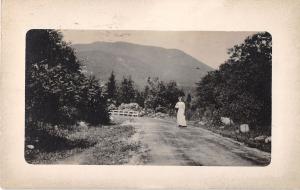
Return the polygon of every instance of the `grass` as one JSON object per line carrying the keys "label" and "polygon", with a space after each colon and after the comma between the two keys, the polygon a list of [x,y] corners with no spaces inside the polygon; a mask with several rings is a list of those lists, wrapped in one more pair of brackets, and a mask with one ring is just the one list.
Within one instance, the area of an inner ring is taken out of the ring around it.
{"label": "grass", "polygon": [[[84,162],[79,164],[103,164],[107,165],[114,164],[123,164],[128,163],[133,152],[138,151],[140,145],[136,142],[127,141],[135,132],[133,127],[129,125],[121,126],[119,121],[111,125],[101,126],[93,126],[85,127],[71,126],[67,129],[58,129],[53,126],[43,126],[39,128],[34,128],[26,131],[25,152],[25,158],[28,163],[33,164],[50,164],[57,163],[63,160],[79,154],[84,153],[85,158]],[[35,149],[29,149],[26,145],[33,145]]]}
{"label": "grass", "polygon": [[230,138],[243,143],[250,147],[259,149],[266,152],[271,152],[271,143],[266,143],[263,141],[259,142],[254,140],[254,138],[261,135],[270,136],[270,132],[263,131],[259,130],[250,130],[250,131],[247,135],[240,133],[236,133],[234,127],[226,126],[224,128],[220,128],[220,126],[208,125],[202,125],[197,123],[199,122],[195,121],[194,121],[189,122],[195,126],[196,126],[204,128],[218,134],[222,135],[222,136]]}

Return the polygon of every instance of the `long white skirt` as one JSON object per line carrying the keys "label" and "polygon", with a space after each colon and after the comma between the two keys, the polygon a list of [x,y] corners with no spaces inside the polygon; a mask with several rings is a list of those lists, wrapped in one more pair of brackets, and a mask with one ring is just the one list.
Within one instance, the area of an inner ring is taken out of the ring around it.
{"label": "long white skirt", "polygon": [[177,115],[177,124],[183,126],[187,126],[185,117],[184,112],[183,112],[180,110],[178,110]]}

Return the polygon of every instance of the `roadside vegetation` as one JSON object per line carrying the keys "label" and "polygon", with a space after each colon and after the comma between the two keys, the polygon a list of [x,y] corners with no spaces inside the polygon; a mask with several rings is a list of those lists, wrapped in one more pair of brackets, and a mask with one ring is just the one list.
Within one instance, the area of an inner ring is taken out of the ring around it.
{"label": "roadside vegetation", "polygon": [[100,127],[104,124],[109,124],[109,117],[104,90],[99,81],[92,76],[85,75],[82,69],[82,66],[76,56],[74,51],[67,43],[62,40],[62,34],[54,30],[29,30],[26,36],[26,81],[25,102],[26,106],[25,133],[26,137],[25,146],[25,159],[30,163],[34,153],[42,151],[51,152],[76,148],[85,148],[95,144],[95,140],[77,134],[78,126],[79,122],[87,123],[87,125]]}
{"label": "roadside vegetation", "polygon": [[[229,59],[216,70],[208,73],[198,84],[196,92],[196,97],[191,108],[193,114],[192,118],[209,127],[208,128],[218,133],[234,138],[251,146],[270,151],[271,149],[271,109],[272,59],[272,42],[271,35],[266,32],[258,33],[248,37],[243,43],[236,45],[228,51]],[[244,134],[240,130],[240,124],[245,124],[249,126],[250,131]],[[234,121],[228,125],[221,121],[222,116]]]}
{"label": "roadside vegetation", "polygon": [[158,112],[171,115],[174,115],[174,107],[177,101],[179,96],[184,96],[184,91],[179,87],[175,81],[164,82],[158,79],[160,78],[154,78],[148,77],[147,81],[147,85],[141,90],[137,87],[133,81],[130,76],[124,77],[122,81],[116,81],[114,72],[112,72],[106,85],[109,108],[112,109],[119,107],[121,104],[125,104],[136,103],[140,107],[146,112]]}
{"label": "roadside vegetation", "polygon": [[25,157],[28,163],[35,164],[98,164],[102,165],[119,164],[125,164],[131,161],[134,154],[139,154],[140,144],[138,141],[127,140],[134,136],[135,130],[132,125],[119,125],[123,121],[119,121],[110,125],[104,125],[100,127],[88,126],[83,122],[81,122],[68,128],[63,129],[47,126],[40,126],[39,128],[32,131],[26,131],[32,137],[26,139],[26,144],[30,144],[30,146],[34,146],[34,149],[27,148],[25,152]]}

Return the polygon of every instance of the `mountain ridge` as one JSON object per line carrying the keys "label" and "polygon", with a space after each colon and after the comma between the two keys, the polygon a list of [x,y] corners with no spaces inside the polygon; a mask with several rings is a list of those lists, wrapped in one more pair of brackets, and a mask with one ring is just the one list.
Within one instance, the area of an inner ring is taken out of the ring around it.
{"label": "mountain ridge", "polygon": [[86,67],[89,72],[93,72],[94,75],[101,80],[107,81],[108,78],[112,71],[114,71],[117,80],[121,80],[123,76],[131,76],[137,86],[142,87],[146,85],[148,77],[157,77],[161,80],[166,81],[176,81],[179,86],[186,88],[191,88],[195,87],[195,83],[197,82],[210,71],[214,69],[181,50],[177,49],[169,49],[161,47],[147,45],[135,44],[127,42],[117,41],[119,42],[101,42],[99,41],[87,44],[73,44],[72,47],[75,50],[76,54]]}

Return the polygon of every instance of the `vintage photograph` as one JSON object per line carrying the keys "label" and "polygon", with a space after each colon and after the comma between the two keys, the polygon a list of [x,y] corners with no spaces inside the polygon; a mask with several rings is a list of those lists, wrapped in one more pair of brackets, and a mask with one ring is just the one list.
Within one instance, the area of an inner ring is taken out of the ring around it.
{"label": "vintage photograph", "polygon": [[267,166],[271,161],[271,147],[272,137],[271,133],[272,87],[272,35],[265,31],[242,31],[238,32],[208,31],[182,31],[96,30],[75,30],[31,29],[26,33],[25,104],[25,159],[27,163],[37,164],[108,165],[212,166]]}

